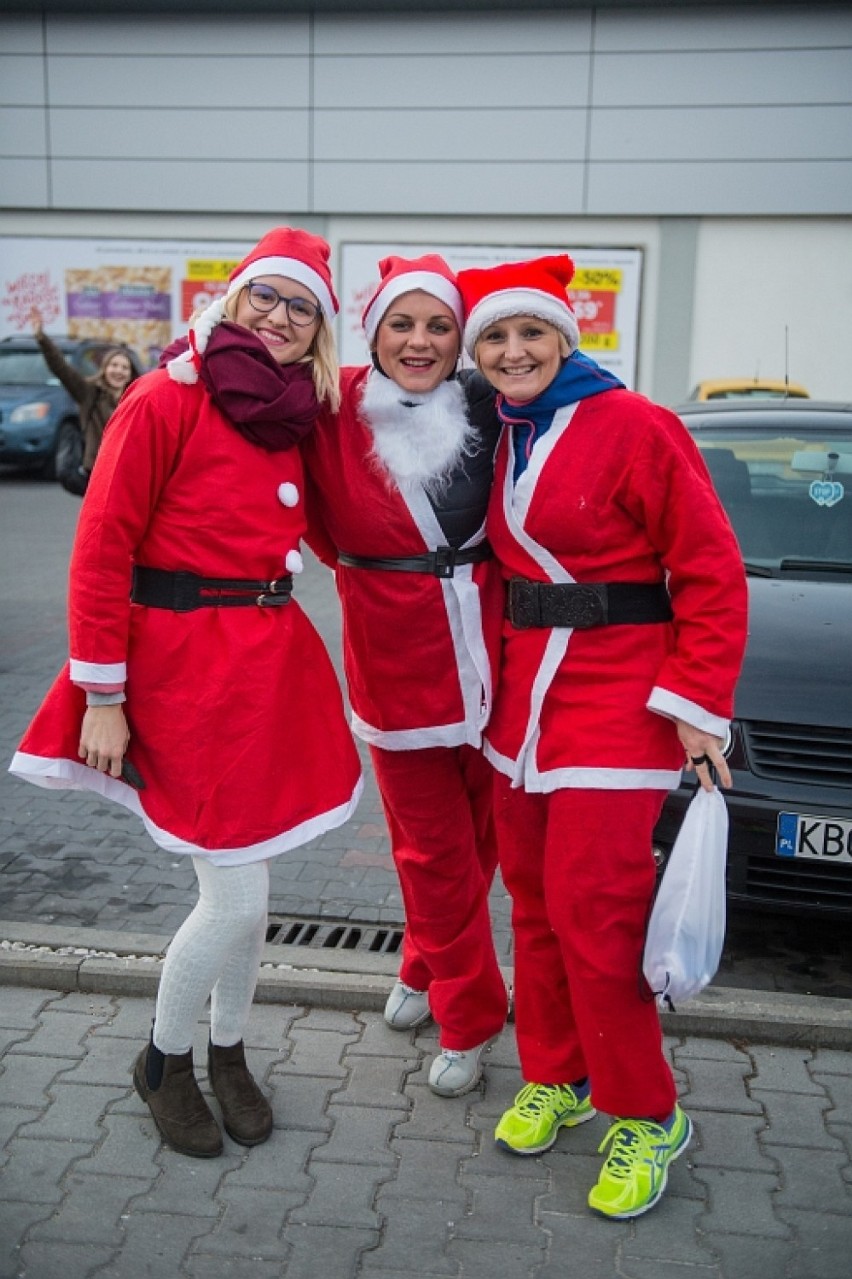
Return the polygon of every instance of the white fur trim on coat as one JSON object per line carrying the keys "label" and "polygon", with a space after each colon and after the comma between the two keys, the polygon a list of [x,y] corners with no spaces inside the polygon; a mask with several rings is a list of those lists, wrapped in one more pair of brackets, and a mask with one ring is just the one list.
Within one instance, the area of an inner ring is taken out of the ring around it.
{"label": "white fur trim on coat", "polygon": [[434,495],[439,492],[463,456],[469,452],[477,435],[468,420],[464,392],[458,380],[443,382],[431,392],[425,395],[406,392],[392,380],[373,370],[365,382],[360,411],[371,432],[374,442],[373,455],[402,493],[421,486]]}

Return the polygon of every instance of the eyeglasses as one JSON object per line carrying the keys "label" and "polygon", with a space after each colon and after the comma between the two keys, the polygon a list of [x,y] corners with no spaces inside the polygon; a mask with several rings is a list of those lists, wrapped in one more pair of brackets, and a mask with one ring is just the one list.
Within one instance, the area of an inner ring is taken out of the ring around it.
{"label": "eyeglasses", "polygon": [[269,285],[251,280],[247,285],[248,300],[253,309],[260,313],[271,313],[280,303],[285,306],[288,319],[295,327],[309,327],[321,318],[321,308],[308,300],[299,296],[290,298],[282,295]]}

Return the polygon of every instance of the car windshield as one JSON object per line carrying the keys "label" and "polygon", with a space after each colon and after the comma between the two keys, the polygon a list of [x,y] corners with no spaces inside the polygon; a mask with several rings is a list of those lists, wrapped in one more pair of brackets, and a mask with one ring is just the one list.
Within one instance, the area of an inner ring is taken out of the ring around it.
{"label": "car windshield", "polygon": [[0,385],[22,385],[43,386],[48,383],[57,384],[57,379],[50,373],[39,350],[28,351],[16,350],[0,351]]}
{"label": "car windshield", "polygon": [[791,574],[805,576],[852,572],[852,433],[828,429],[800,430],[798,421],[782,431],[702,428],[698,442],[719,495],[738,536],[744,559],[752,572],[767,575]]}

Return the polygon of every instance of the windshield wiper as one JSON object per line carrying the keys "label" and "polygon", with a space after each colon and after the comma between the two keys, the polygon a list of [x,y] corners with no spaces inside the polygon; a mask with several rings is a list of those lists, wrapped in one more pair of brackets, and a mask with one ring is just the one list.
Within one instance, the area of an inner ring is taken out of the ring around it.
{"label": "windshield wiper", "polygon": [[764,565],[760,565],[744,561],[744,567],[748,576],[770,577],[774,576],[774,570]]}
{"label": "windshield wiper", "polygon": [[852,573],[852,561],[826,560],[813,559],[785,558],[780,561],[779,568],[782,571],[810,570],[830,573],[834,572],[846,574]]}

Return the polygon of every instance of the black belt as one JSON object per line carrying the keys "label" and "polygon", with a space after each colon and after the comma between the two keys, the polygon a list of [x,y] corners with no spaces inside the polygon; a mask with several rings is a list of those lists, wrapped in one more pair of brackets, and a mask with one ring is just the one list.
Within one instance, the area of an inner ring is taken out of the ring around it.
{"label": "black belt", "polygon": [[514,577],[509,583],[507,616],[516,628],[553,627],[584,629],[607,625],[656,623],[670,621],[673,615],[669,596],[664,583],[650,584],[634,583],[556,584],[542,583]]}
{"label": "black belt", "polygon": [[338,553],[338,561],[345,566],[375,570],[427,573],[442,578],[453,578],[456,566],[482,562],[493,557],[493,552],[488,542],[482,542],[475,546],[465,549],[455,549],[451,547],[440,547],[436,551],[410,557],[379,558],[351,555],[342,551]]}
{"label": "black belt", "polygon": [[292,575],[288,574],[272,581],[202,577],[191,572],[162,570],[143,566],[134,566],[130,600],[136,604],[182,612],[192,611],[204,607],[230,607],[256,605],[267,607],[288,604],[292,593]]}

